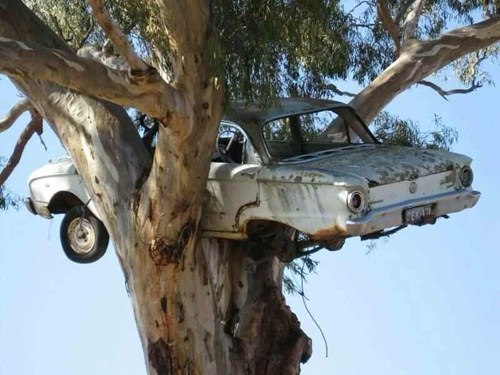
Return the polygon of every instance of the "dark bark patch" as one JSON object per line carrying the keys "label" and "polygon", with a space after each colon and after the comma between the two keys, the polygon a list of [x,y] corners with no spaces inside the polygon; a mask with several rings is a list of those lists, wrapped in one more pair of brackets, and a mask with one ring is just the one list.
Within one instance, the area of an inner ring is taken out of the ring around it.
{"label": "dark bark patch", "polygon": [[213,362],[214,358],[213,355],[211,342],[212,340],[212,336],[210,332],[209,331],[205,331],[205,334],[203,339],[205,346],[210,362]]}
{"label": "dark bark patch", "polygon": [[168,346],[162,338],[161,338],[155,342],[148,341],[148,360],[152,367],[156,370],[157,374],[170,374],[174,373],[174,360],[171,352]]}
{"label": "dark bark patch", "polygon": [[100,184],[100,180],[99,179],[97,176],[94,176],[94,179],[96,184]]}
{"label": "dark bark patch", "polygon": [[154,218],[154,203],[152,199],[150,197],[149,199],[148,216],[149,221],[152,222]]}
{"label": "dark bark patch", "polygon": [[165,313],[167,312],[167,300],[165,296],[163,298],[162,296],[160,303],[162,311]]}
{"label": "dark bark patch", "polygon": [[178,322],[181,323],[184,321],[184,307],[182,303],[183,302],[178,301],[176,304],[176,314]]}

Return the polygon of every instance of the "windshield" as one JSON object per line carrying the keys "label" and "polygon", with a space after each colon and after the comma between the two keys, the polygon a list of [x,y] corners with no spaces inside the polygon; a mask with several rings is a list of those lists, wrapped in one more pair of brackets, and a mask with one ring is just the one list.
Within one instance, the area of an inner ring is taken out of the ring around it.
{"label": "windshield", "polygon": [[318,112],[297,114],[272,120],[264,124],[262,128],[262,135],[268,151],[272,159],[279,161],[285,159],[307,154],[325,151],[333,148],[366,143],[375,143],[375,140],[364,124],[355,115],[341,117],[335,112],[331,110],[324,110]]}

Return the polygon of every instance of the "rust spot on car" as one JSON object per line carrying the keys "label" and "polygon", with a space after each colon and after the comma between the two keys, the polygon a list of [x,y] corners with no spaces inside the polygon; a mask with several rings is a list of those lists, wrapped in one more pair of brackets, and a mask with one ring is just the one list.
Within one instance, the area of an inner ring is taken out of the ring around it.
{"label": "rust spot on car", "polygon": [[255,201],[249,202],[239,207],[239,208],[235,216],[235,223],[233,227],[237,229],[240,225],[240,218],[243,212],[244,211],[249,208],[254,207],[259,207],[260,203],[260,200],[258,196]]}
{"label": "rust spot on car", "polygon": [[347,231],[343,228],[336,224],[335,223],[332,227],[325,229],[324,229],[317,231],[310,235],[311,239],[318,240],[324,240],[328,239],[346,237],[348,236]]}
{"label": "rust spot on car", "polygon": [[380,184],[379,182],[372,180],[368,178],[365,179],[367,179],[369,188],[371,188],[379,186]]}

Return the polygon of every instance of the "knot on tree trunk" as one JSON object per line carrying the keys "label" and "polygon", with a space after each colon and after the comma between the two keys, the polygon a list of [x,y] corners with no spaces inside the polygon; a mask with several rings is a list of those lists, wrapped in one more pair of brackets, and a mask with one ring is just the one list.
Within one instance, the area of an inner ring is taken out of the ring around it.
{"label": "knot on tree trunk", "polygon": [[190,240],[194,237],[196,224],[192,221],[187,221],[182,227],[174,241],[170,241],[165,237],[157,237],[150,242],[149,247],[149,254],[156,266],[165,266],[172,263],[176,263],[180,260],[184,250]]}

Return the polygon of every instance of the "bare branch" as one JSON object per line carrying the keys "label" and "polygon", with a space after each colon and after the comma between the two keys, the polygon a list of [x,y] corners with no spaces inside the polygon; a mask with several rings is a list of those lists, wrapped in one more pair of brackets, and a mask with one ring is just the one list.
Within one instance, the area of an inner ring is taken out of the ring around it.
{"label": "bare branch", "polygon": [[120,55],[124,57],[133,71],[148,71],[150,68],[135,52],[128,40],[126,36],[121,30],[118,25],[114,22],[106,8],[104,6],[102,0],[88,0],[88,2],[91,6],[93,10],[93,15],[105,33],[113,43],[113,44]]}
{"label": "bare branch", "polygon": [[94,23],[94,19],[92,18],[91,17],[89,27],[86,32],[85,34],[79,42],[77,48],[80,49],[84,46],[87,41],[93,30],[95,25]]}
{"label": "bare branch", "polygon": [[361,1],[355,5],[347,14],[351,15],[357,8],[364,4],[365,5],[372,6],[373,4],[369,1]]}
{"label": "bare branch", "polygon": [[42,132],[42,118],[35,110],[31,110],[31,120],[27,126],[23,131],[20,136],[17,142],[12,154],[7,163],[0,173],[0,187],[4,184],[18,164],[23,153],[25,147],[27,143],[30,139],[34,133],[41,134]]}
{"label": "bare branch", "polygon": [[404,23],[403,30],[403,46],[411,39],[416,39],[416,32],[421,13],[425,5],[426,0],[416,0],[413,5],[413,8],[408,15]]}
{"label": "bare branch", "polygon": [[400,33],[399,29],[397,25],[394,21],[386,4],[385,0],[377,0],[377,14],[380,20],[388,32],[392,39],[395,44],[396,50],[396,56],[400,55],[401,46],[400,37]]}
{"label": "bare branch", "polygon": [[395,19],[396,24],[399,25],[400,23],[406,15],[411,6],[414,1],[415,0],[406,0],[400,8],[400,9]]}
{"label": "bare branch", "polygon": [[431,88],[437,92],[442,98],[448,101],[447,95],[448,96],[458,94],[467,94],[472,92],[483,86],[479,83],[473,82],[470,88],[459,89],[445,90],[441,88],[441,87],[434,83],[426,80],[422,80],[417,83]]}
{"label": "bare branch", "polygon": [[50,49],[0,37],[0,71],[11,77],[49,81],[68,88],[121,105],[136,108],[152,117],[161,118],[166,110],[173,108],[181,100],[179,92],[174,88],[163,81],[156,70],[142,72],[139,78],[135,75],[131,76],[127,72],[109,68],[95,61],[79,57],[72,53],[54,49]]}
{"label": "bare branch", "polygon": [[350,92],[340,90],[335,84],[328,84],[321,87],[324,89],[329,90],[330,90],[337,94],[343,96],[354,97],[357,95]]}
{"label": "bare branch", "polygon": [[31,106],[29,101],[26,99],[19,102],[13,106],[4,118],[0,120],[0,133],[10,128],[19,117],[26,111],[30,110]]}

